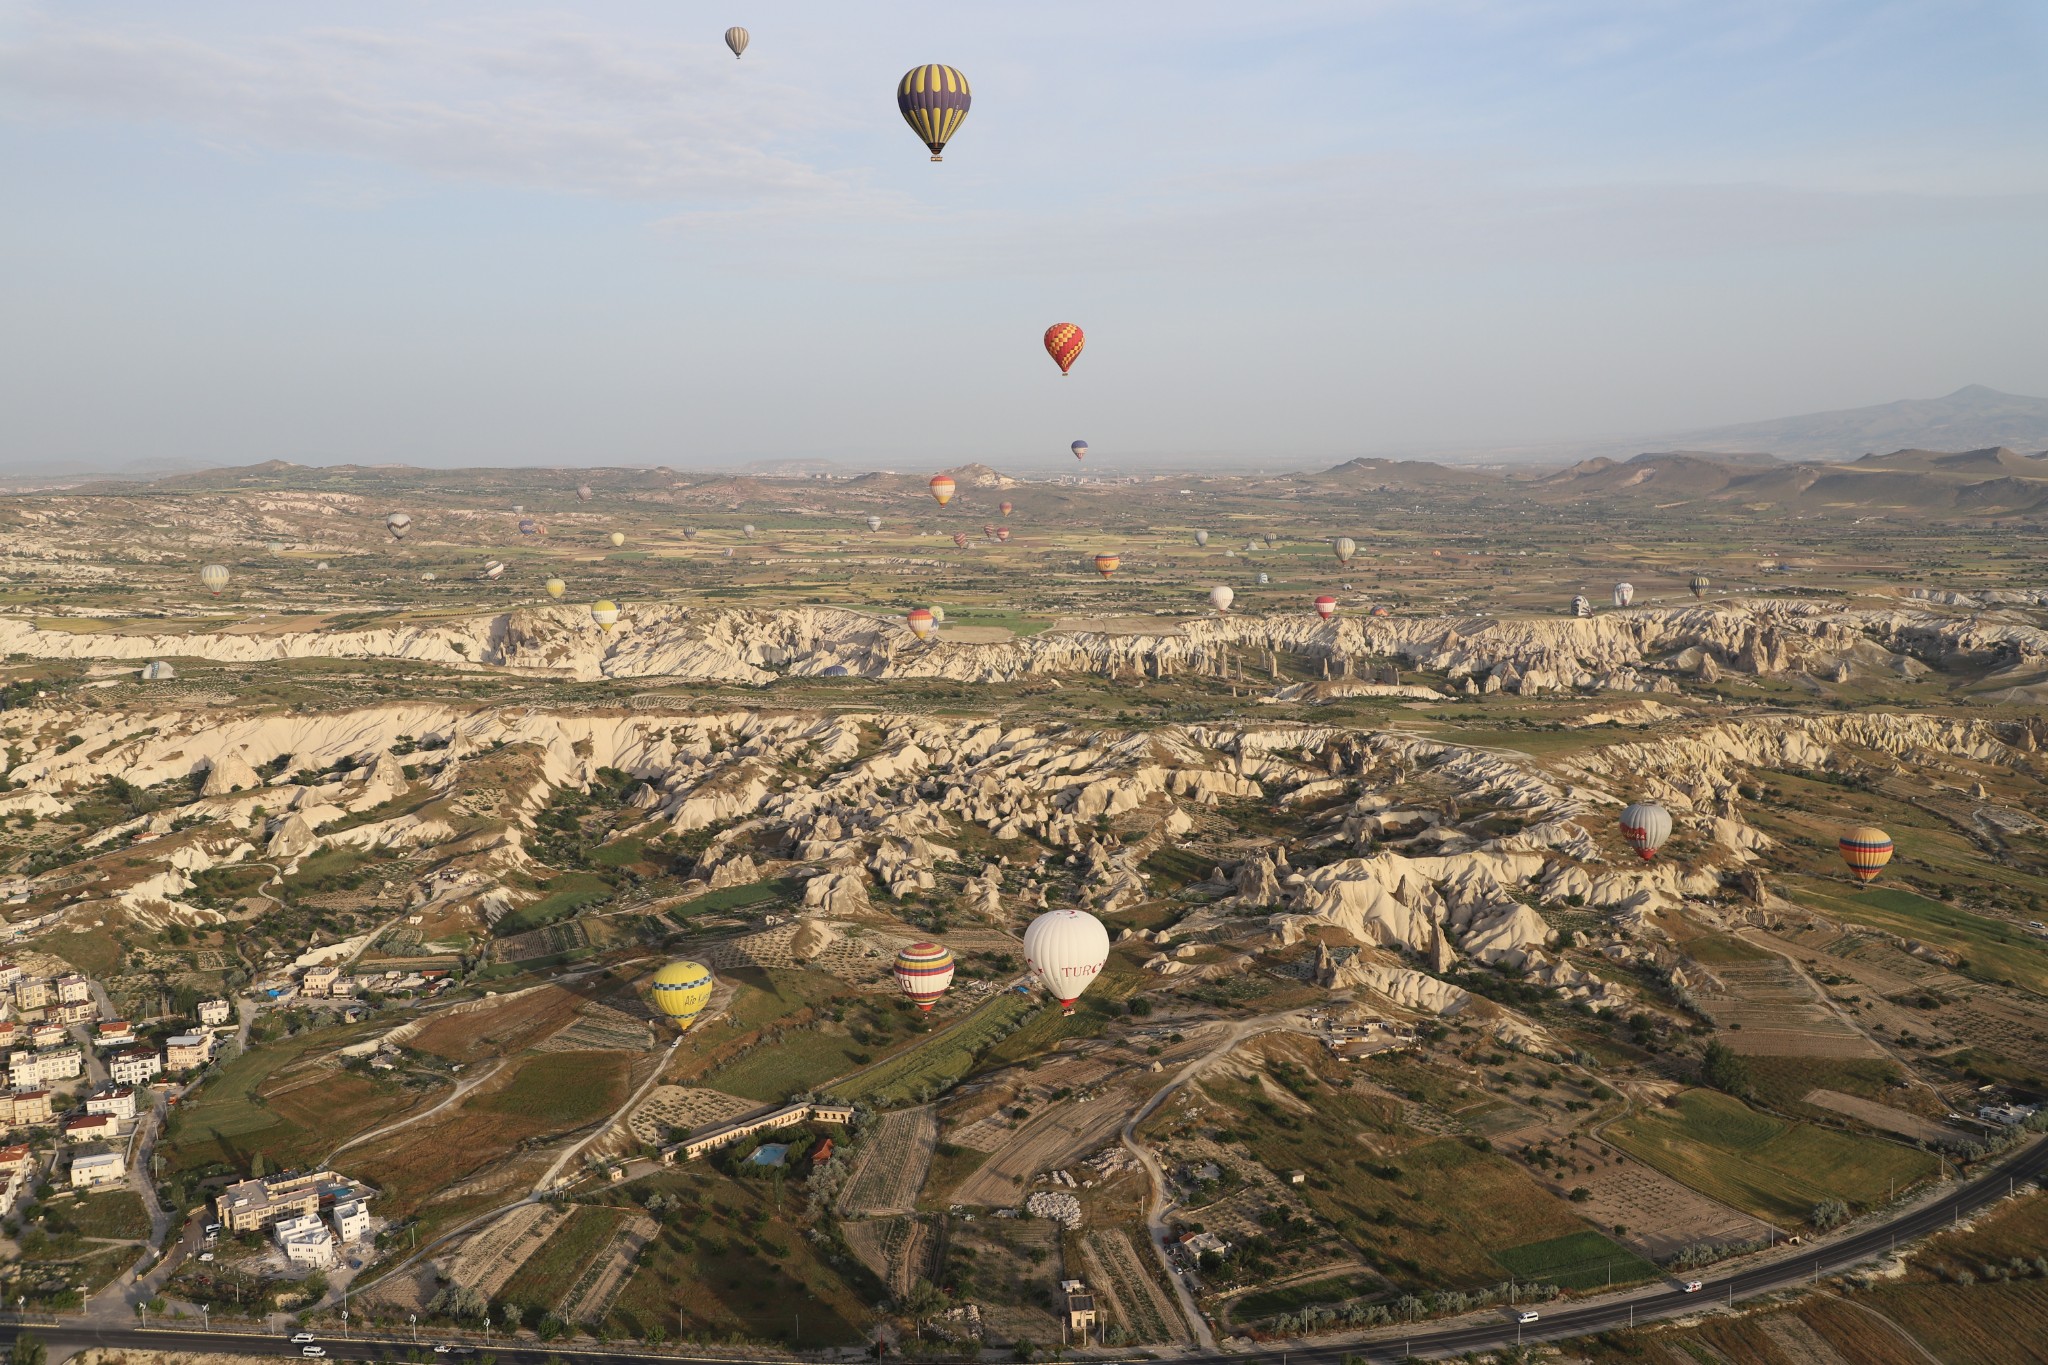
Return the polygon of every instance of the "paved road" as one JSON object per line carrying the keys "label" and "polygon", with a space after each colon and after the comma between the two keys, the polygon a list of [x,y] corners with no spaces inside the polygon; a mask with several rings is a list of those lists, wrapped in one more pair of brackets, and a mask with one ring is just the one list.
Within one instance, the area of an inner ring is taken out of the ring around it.
{"label": "paved road", "polygon": [[[1692,1296],[1666,1285],[1580,1307],[1562,1307],[1519,1331],[1526,1342],[1561,1339],[1701,1311],[1770,1293],[1885,1256],[1894,1244],[1923,1237],[2005,1196],[2018,1184],[2039,1180],[2048,1169],[2048,1141],[2039,1141],[1935,1202],[1868,1229],[1812,1248],[1812,1254],[1721,1274],[1705,1273],[1705,1290]],[[49,1325],[0,1323],[0,1348],[27,1329],[49,1344],[53,1361],[90,1346],[146,1350],[176,1349],[251,1356],[296,1357],[299,1352],[280,1337],[233,1333],[100,1327],[76,1318]],[[1518,1326],[1503,1312],[1496,1320],[1417,1330],[1409,1336],[1288,1349],[1289,1360],[1311,1365],[1335,1365],[1347,1356],[1381,1365],[1409,1354],[1440,1357],[1501,1347],[1518,1340]],[[569,1360],[629,1363],[691,1361],[784,1365],[788,1356],[697,1355],[638,1351],[623,1347],[542,1347],[530,1341],[511,1348],[501,1342],[488,1348],[501,1365],[544,1365],[550,1355]],[[347,1342],[322,1332],[320,1340],[330,1359],[368,1361],[401,1360],[413,1347],[409,1335]],[[1229,1354],[1204,1352],[1176,1356],[1185,1360],[1236,1360]],[[1272,1355],[1270,1344],[1254,1354]]]}

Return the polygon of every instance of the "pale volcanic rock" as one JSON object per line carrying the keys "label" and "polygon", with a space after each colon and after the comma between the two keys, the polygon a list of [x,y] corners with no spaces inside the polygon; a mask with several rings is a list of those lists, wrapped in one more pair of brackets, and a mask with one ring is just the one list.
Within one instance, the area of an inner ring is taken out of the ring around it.
{"label": "pale volcanic rock", "polygon": [[230,750],[213,759],[208,765],[206,778],[200,790],[200,796],[211,797],[225,796],[239,790],[259,787],[263,784],[255,771],[239,752]]}
{"label": "pale volcanic rock", "polygon": [[1376,992],[1402,1008],[1438,1015],[1455,1015],[1473,1004],[1468,992],[1420,972],[1354,958],[1345,961],[1325,962],[1320,973],[1323,984],[1332,989],[1362,988]]}
{"label": "pale volcanic rock", "polygon": [[811,878],[805,884],[803,903],[806,909],[815,910],[836,919],[871,917],[872,913],[865,880],[857,870],[836,869]]}

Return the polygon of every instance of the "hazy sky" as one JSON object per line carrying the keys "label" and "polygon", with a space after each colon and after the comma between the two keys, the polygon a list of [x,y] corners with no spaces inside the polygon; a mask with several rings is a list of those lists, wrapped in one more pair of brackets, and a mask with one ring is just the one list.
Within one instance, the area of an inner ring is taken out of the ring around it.
{"label": "hazy sky", "polygon": [[[694,463],[812,455],[908,468],[978,458],[1015,464],[1087,437],[1104,469],[1215,451],[1280,463],[1397,449],[1656,432],[1942,393],[1967,383],[2048,393],[2048,7],[2037,0],[1285,0],[867,4],[593,0],[577,3],[0,2],[0,464],[20,469],[141,462]],[[929,60],[963,68],[976,100],[943,165],[932,165],[893,107],[896,78]],[[1086,327],[1087,353],[1063,381],[1040,347],[1055,320]],[[728,23],[753,31],[744,62],[722,46]]]}

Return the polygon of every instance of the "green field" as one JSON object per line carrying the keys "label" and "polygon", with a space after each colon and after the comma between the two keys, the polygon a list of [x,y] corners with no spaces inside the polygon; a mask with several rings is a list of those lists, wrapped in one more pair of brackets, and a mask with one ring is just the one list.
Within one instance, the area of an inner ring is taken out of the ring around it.
{"label": "green field", "polygon": [[1042,1001],[1005,992],[980,1007],[965,1020],[923,1040],[907,1050],[880,1063],[833,1091],[842,1098],[866,1101],[883,1106],[909,1102],[936,1094],[961,1081],[973,1068],[977,1060],[1003,1033],[1041,1007]]}
{"label": "green field", "polygon": [[66,1222],[82,1236],[92,1238],[120,1238],[139,1239],[147,1237],[151,1230],[150,1219],[143,1207],[140,1195],[126,1189],[85,1196],[66,1213]]}
{"label": "green field", "polygon": [[1780,1120],[1753,1110],[1734,1098],[1710,1090],[1692,1090],[1679,1095],[1676,1107],[1637,1113],[1608,1125],[1604,1136],[1616,1146],[1696,1190],[1765,1219],[1784,1224],[1804,1222],[1820,1200],[1832,1195],[1862,1209],[1886,1200],[1895,1184],[1900,1191],[1937,1173],[1936,1157],[1892,1143]]}
{"label": "green field", "polygon": [[542,888],[547,894],[541,899],[504,915],[493,927],[493,933],[501,938],[539,928],[568,917],[581,910],[610,900],[614,893],[612,886],[600,877],[588,873],[570,872],[555,877]]}
{"label": "green field", "polygon": [[584,1267],[605,1247],[624,1218],[623,1211],[612,1207],[587,1205],[573,1208],[567,1221],[557,1228],[540,1248],[523,1263],[500,1292],[501,1301],[531,1312],[535,1308],[551,1312],[574,1284]]}
{"label": "green field", "polygon": [[1959,954],[1965,960],[1964,972],[1983,979],[2009,982],[2039,994],[2048,994],[2048,941],[2033,938],[2013,926],[1897,888],[1871,887],[1856,891],[1830,883],[1801,879],[1796,884],[1788,877],[1786,895],[1849,920],[1921,940]]}
{"label": "green field", "polygon": [[791,897],[800,886],[794,879],[770,879],[749,884],[724,888],[666,908],[665,912],[670,918],[683,919],[703,914],[731,911]]}
{"label": "green field", "polygon": [[1493,1258],[1520,1280],[1546,1282],[1567,1289],[1589,1289],[1637,1282],[1655,1277],[1660,1272],[1654,1264],[1598,1232],[1591,1229],[1495,1252]]}
{"label": "green field", "polygon": [[852,1055],[863,1050],[849,1035],[808,1029],[789,1032],[777,1041],[763,1045],[728,1066],[709,1074],[706,1081],[720,1090],[746,1098],[768,1101],[782,1100],[795,1093],[813,1089],[859,1066]]}

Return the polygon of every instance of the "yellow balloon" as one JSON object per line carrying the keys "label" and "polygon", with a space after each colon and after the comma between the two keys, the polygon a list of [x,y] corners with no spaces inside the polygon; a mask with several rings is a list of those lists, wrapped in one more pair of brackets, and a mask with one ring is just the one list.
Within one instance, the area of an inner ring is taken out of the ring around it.
{"label": "yellow balloon", "polygon": [[559,599],[565,594],[566,584],[560,578],[549,578],[545,584],[545,590],[551,598]]}
{"label": "yellow balloon", "polygon": [[677,1023],[679,1029],[686,1029],[702,1012],[712,995],[715,979],[711,971],[701,963],[690,960],[677,960],[662,967],[654,976],[651,993],[654,1006]]}

